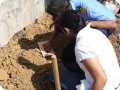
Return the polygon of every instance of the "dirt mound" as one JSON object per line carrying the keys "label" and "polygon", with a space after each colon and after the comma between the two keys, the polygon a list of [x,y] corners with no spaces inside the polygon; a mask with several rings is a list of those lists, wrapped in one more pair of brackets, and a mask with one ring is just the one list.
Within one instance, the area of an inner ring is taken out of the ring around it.
{"label": "dirt mound", "polygon": [[[53,90],[53,89],[50,85],[49,79],[49,75],[52,68],[51,65],[51,61],[46,61],[41,55],[38,47],[37,42],[45,40],[48,40],[50,36],[50,32],[54,29],[50,30],[49,27],[52,22],[52,17],[46,13],[43,16],[38,19],[33,23],[30,26],[26,27],[22,30],[14,35],[14,37],[10,40],[8,44],[1,48],[0,49],[0,85],[7,90]],[[109,37],[109,38],[113,44],[115,50],[120,64],[120,27],[119,22],[120,24],[120,19],[117,19],[118,27],[115,33]],[[55,50],[58,57],[58,59],[61,55],[61,52],[65,44],[61,43],[64,41],[67,45],[68,41],[67,38],[62,36],[63,35],[59,35],[59,36],[56,40],[54,47]],[[64,38],[66,39],[63,39]]]}

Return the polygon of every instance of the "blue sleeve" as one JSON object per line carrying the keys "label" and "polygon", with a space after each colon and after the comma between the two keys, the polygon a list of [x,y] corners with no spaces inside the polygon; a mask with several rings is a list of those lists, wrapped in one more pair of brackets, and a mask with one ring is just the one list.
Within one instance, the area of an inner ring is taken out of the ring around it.
{"label": "blue sleeve", "polygon": [[[83,18],[91,20],[115,20],[116,19],[114,13],[109,9],[100,3],[96,0],[71,0],[70,2],[72,6],[73,10],[79,10]],[[80,10],[81,7],[85,9],[86,11],[86,13],[82,13]]]}
{"label": "blue sleeve", "polygon": [[[116,19],[114,14],[112,10],[109,9],[100,3],[95,0],[91,0],[94,2],[92,3],[93,2],[88,2],[86,3],[87,11],[87,15],[88,15],[90,19],[97,20],[115,20]],[[93,3],[94,3],[94,4],[93,5]]]}

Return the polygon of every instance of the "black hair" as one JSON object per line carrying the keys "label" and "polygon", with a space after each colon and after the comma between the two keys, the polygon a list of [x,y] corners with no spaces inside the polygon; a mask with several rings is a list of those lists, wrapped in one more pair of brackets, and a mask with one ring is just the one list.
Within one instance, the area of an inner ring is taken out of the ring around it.
{"label": "black hair", "polygon": [[69,7],[70,8],[71,8],[71,4],[70,4],[69,0],[52,0],[50,4],[49,6],[48,4],[47,11],[47,12],[51,14],[52,16],[56,17],[61,14],[61,13],[65,11],[65,9]]}
{"label": "black hair", "polygon": [[64,28],[60,30],[63,30],[65,27],[70,29],[76,33],[80,31],[78,30],[81,30],[84,26],[85,28],[85,21],[84,20],[80,15],[78,11],[70,10],[65,12],[61,15],[60,20],[61,29],[62,28]]}

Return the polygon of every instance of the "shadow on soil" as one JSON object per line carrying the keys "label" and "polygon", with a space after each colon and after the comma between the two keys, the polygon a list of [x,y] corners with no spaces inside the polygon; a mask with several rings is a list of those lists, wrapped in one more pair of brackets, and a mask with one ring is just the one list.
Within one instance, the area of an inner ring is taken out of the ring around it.
{"label": "shadow on soil", "polygon": [[[51,64],[39,65],[41,66],[36,65],[32,63],[28,60],[22,57],[18,57],[18,63],[23,66],[24,66],[28,69],[32,69],[35,73],[32,75],[31,80],[33,85],[36,90],[55,90],[51,84],[50,86],[50,80],[49,78],[51,70],[52,69]],[[38,42],[45,41],[45,40],[49,40],[49,38],[51,34],[52,33],[47,33],[45,34],[37,34],[35,35],[33,40],[29,40],[29,39],[23,37],[19,39],[18,38],[18,42],[22,50],[23,49],[27,50],[32,49],[39,48],[38,46]],[[66,45],[67,44],[69,43],[68,38],[67,39],[64,35],[60,34],[55,40],[53,46],[54,49],[57,57],[58,59],[61,55],[61,53],[63,49]]]}
{"label": "shadow on soil", "polygon": [[[23,49],[27,50],[32,49],[39,48],[38,43],[39,42],[49,40],[49,39],[51,35],[51,33],[47,33],[45,34],[37,34],[35,35],[33,40],[30,40],[26,38],[22,38],[18,39],[18,44],[20,45],[21,49]],[[64,47],[68,44],[70,40],[66,37],[64,36],[66,35],[60,34],[56,37],[56,38],[53,43],[53,48],[55,52],[57,57],[60,58],[61,56],[62,51]]]}
{"label": "shadow on soil", "polygon": [[54,88],[50,83],[50,78],[49,80],[50,73],[52,69],[51,64],[39,65],[41,66],[36,65],[32,63],[28,60],[22,57],[18,57],[18,63],[23,66],[24,66],[28,69],[32,69],[35,73],[32,75],[31,80],[33,85],[35,89],[36,90],[54,90]]}
{"label": "shadow on soil", "polygon": [[25,49],[25,50],[38,48],[38,44],[37,43],[41,41],[48,40],[48,39],[50,35],[50,33],[46,33],[48,34],[37,34],[35,35],[33,40],[30,40],[26,38],[22,38],[18,40],[19,46],[20,44],[21,49]]}
{"label": "shadow on soil", "polygon": [[[30,61],[23,57],[18,57],[18,63],[23,66],[24,66],[28,69],[32,69],[35,73],[32,75],[31,80],[33,85],[35,89],[36,90],[55,90],[54,86],[50,84],[50,73],[52,69],[52,65],[50,64],[39,65],[39,66],[32,63]],[[19,39],[18,38],[18,42],[22,50],[23,49],[27,50],[32,49],[39,48],[38,43],[39,42],[49,40],[49,38],[51,34],[52,33],[47,33],[45,34],[37,34],[35,35],[33,40],[29,40],[28,38],[23,37]],[[62,36],[58,36],[57,41],[56,40],[53,46],[53,49],[55,45],[56,50],[54,51],[57,51],[57,58],[59,54],[59,51],[61,51],[61,48],[59,46],[63,47],[57,43],[61,41],[61,39],[64,40],[60,37]]]}

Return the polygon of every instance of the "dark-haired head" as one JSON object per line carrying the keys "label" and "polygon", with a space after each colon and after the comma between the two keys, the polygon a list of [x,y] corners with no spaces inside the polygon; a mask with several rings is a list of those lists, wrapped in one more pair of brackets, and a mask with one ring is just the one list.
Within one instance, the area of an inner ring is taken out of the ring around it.
{"label": "dark-haired head", "polygon": [[69,0],[52,0],[51,4],[47,7],[47,12],[54,16],[54,18],[58,17],[61,13],[67,10],[71,10],[72,8],[70,3]]}
{"label": "dark-haired head", "polygon": [[81,17],[77,11],[69,10],[71,11],[67,11],[62,14],[60,18],[61,28],[64,28],[60,30],[63,30],[65,28],[69,28],[70,29],[75,33],[79,32],[79,30],[81,30],[84,26],[85,28],[85,22],[82,17]]}

